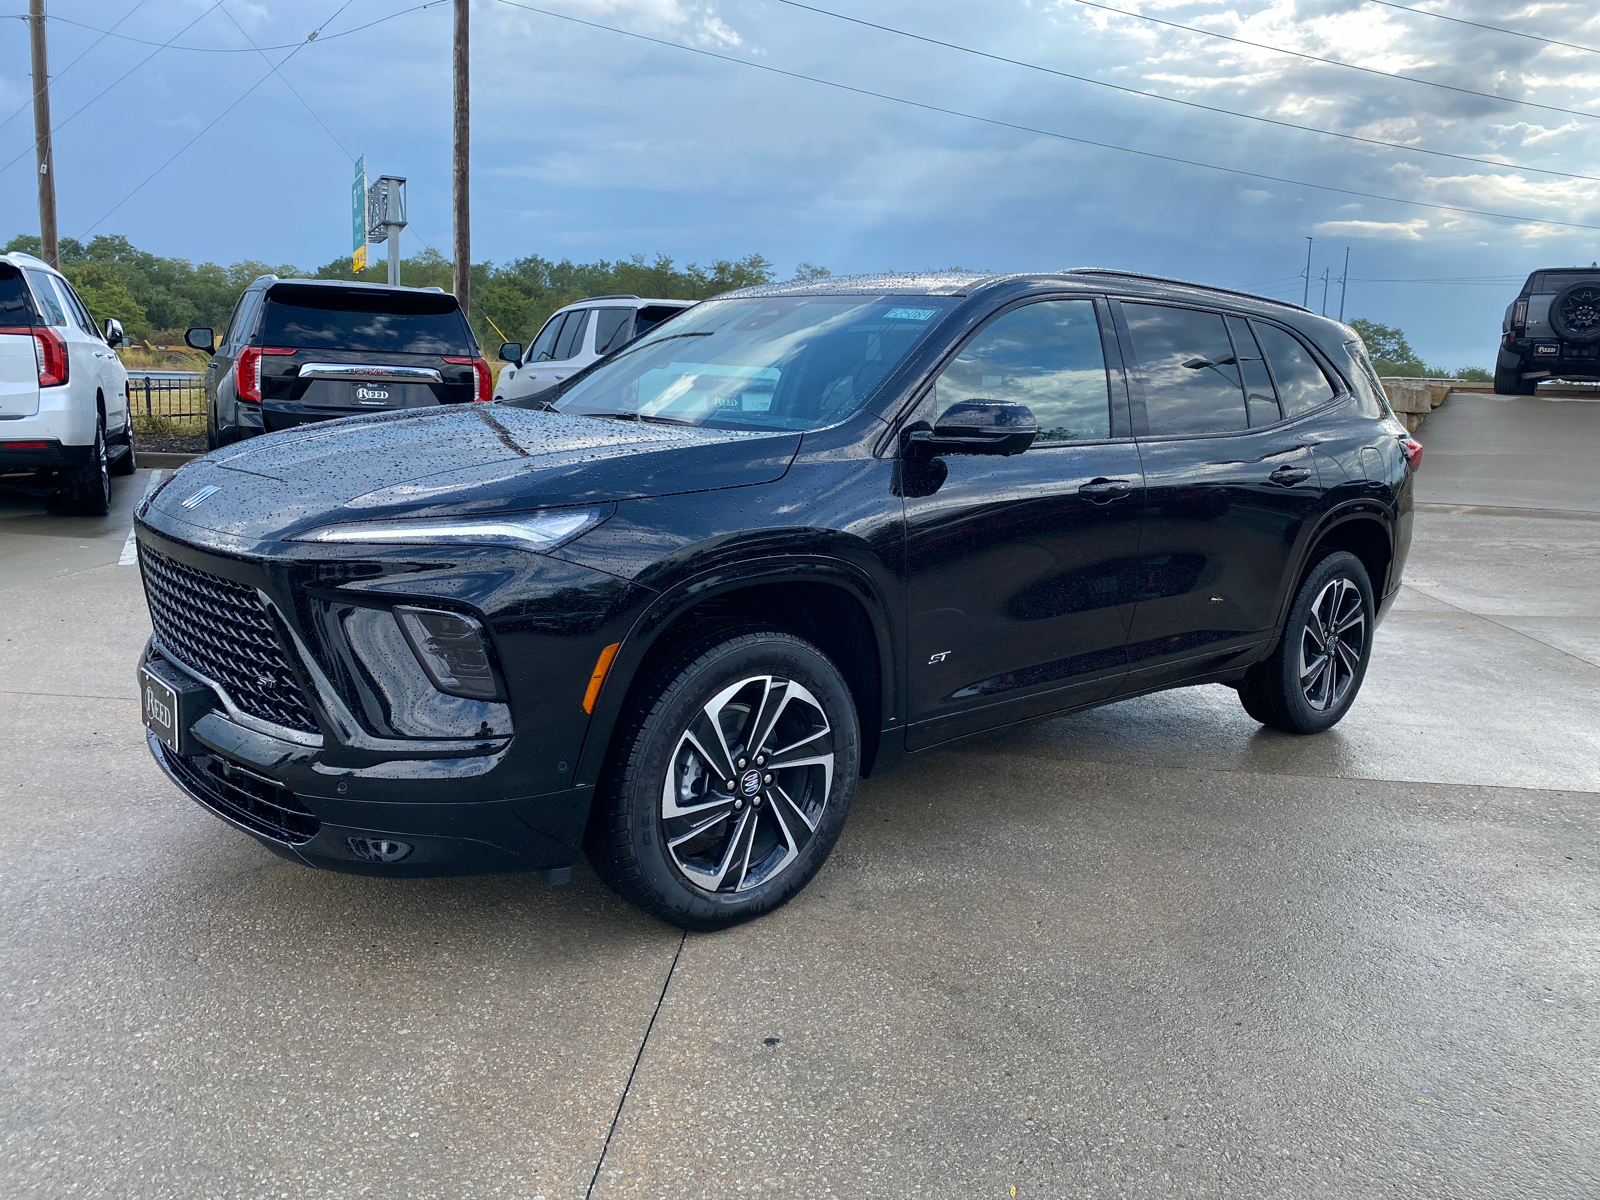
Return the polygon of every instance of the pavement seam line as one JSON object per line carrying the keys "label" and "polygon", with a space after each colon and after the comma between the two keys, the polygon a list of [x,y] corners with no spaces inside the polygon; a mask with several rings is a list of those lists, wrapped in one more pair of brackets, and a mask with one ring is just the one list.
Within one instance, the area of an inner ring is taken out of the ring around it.
{"label": "pavement seam line", "polygon": [[633,1065],[621,1094],[592,1176],[585,1194],[585,1200],[591,1200],[612,1139],[614,1135],[648,1041],[660,1012],[687,938],[686,930],[681,935],[655,1007],[642,1039]]}
{"label": "pavement seam line", "polygon": [[1513,628],[1491,617],[1456,604],[1430,592],[1415,583],[1409,583],[1404,585],[1424,596],[1446,605],[1456,611],[1486,622],[1513,634],[1542,645],[1576,661],[1592,667],[1600,667],[1600,663],[1573,653],[1524,631]]}
{"label": "pavement seam line", "polygon": [[0,696],[26,696],[54,698],[112,700],[130,703],[139,703],[140,697],[113,696],[96,694],[60,693],[2,690]]}
{"label": "pavement seam line", "polygon": [[[1147,771],[1168,771],[1176,773],[1200,773],[1224,776],[1247,776],[1253,779],[1273,778],[1308,783],[1381,783],[1400,786],[1452,789],[1472,788],[1503,791],[1558,794],[1600,798],[1600,790],[1578,787],[1544,787],[1517,784],[1401,779],[1378,776],[1354,775],[1312,775],[1275,771],[1250,771],[1237,768],[1194,765],[1182,766],[1162,763],[1121,761],[1087,758],[1069,758],[1058,761],[1115,769]],[[1014,752],[995,753],[989,757],[1005,757]]]}

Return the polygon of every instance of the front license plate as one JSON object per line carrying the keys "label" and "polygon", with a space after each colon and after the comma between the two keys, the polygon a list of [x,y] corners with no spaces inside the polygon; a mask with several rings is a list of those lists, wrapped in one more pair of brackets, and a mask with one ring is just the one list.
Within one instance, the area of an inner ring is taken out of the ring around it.
{"label": "front license plate", "polygon": [[175,752],[179,750],[178,699],[175,690],[146,668],[140,668],[142,716],[144,725],[164,744]]}

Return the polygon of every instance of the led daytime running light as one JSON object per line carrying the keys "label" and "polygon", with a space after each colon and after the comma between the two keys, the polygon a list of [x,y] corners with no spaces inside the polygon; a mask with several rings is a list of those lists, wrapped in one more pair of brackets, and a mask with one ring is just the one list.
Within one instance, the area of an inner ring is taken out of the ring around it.
{"label": "led daytime running light", "polygon": [[352,523],[325,527],[299,536],[291,540],[327,544],[407,545],[420,546],[450,544],[510,545],[521,549],[539,551],[552,549],[574,538],[603,520],[606,514],[592,510],[557,510],[549,512],[473,518],[411,519]]}

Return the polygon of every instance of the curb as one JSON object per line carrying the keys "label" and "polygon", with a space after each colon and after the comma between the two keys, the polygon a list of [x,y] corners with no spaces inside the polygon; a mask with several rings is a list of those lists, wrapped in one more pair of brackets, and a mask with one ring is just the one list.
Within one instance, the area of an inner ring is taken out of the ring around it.
{"label": "curb", "polygon": [[140,450],[138,456],[140,466],[145,468],[166,469],[177,469],[202,455],[190,453],[152,452]]}

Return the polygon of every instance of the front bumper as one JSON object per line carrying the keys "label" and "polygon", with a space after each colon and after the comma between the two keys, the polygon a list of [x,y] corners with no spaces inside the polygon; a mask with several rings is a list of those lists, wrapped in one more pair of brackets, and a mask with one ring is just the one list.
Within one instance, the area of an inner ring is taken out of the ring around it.
{"label": "front bumper", "polygon": [[[283,857],[312,866],[352,873],[409,877],[520,871],[540,873],[550,882],[565,882],[578,855],[593,789],[577,788],[526,800],[400,801],[377,798],[392,791],[393,780],[373,780],[365,772],[328,770],[308,748],[241,727],[216,710],[203,715],[191,732],[201,752],[189,757],[180,756],[147,731],[148,748],[166,775],[195,802]],[[411,773],[427,780],[431,794],[447,793],[452,775],[470,787],[487,765],[480,759],[410,760]]]}

